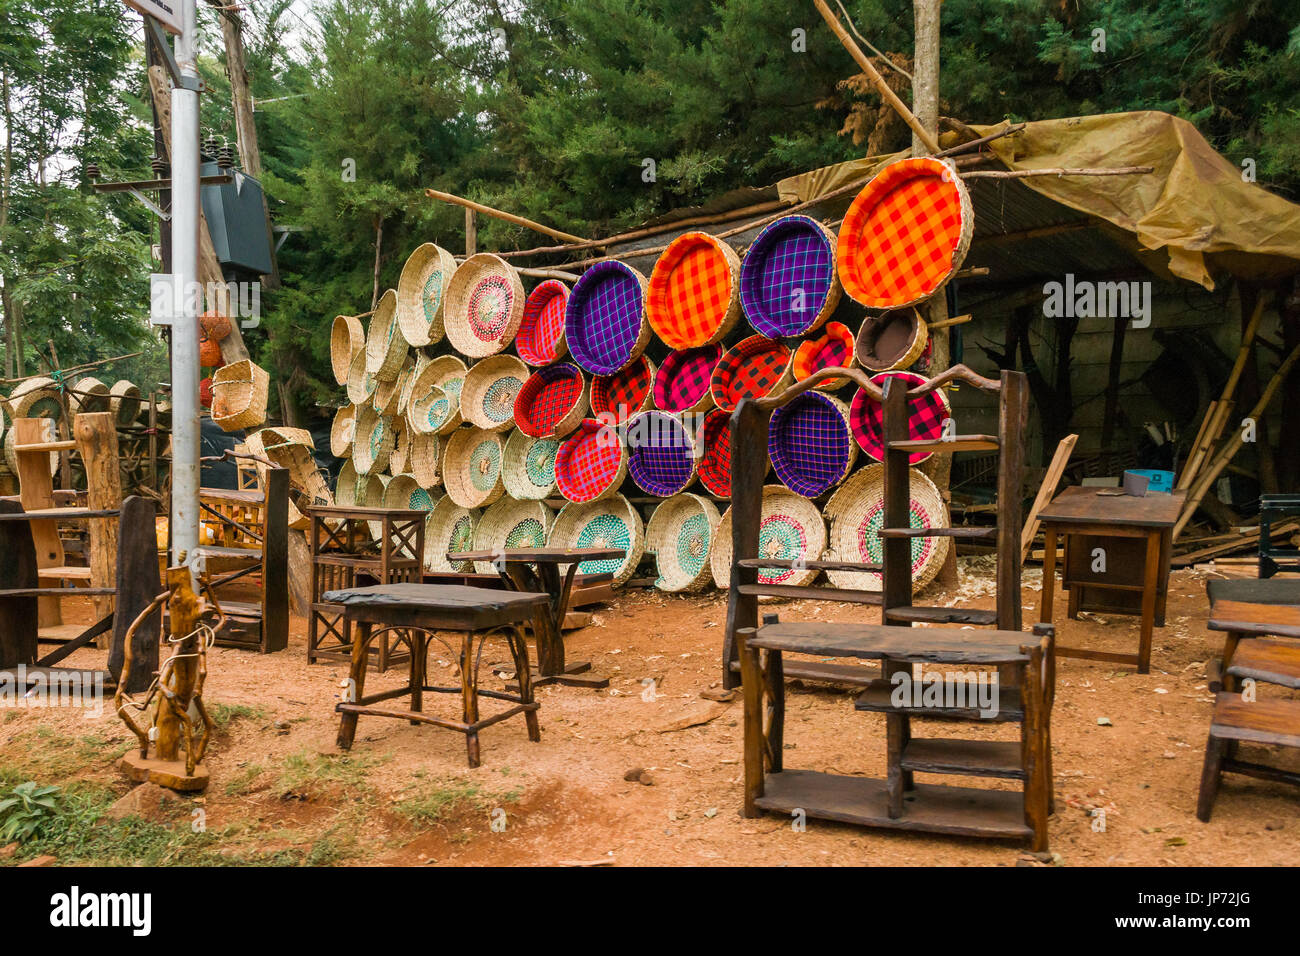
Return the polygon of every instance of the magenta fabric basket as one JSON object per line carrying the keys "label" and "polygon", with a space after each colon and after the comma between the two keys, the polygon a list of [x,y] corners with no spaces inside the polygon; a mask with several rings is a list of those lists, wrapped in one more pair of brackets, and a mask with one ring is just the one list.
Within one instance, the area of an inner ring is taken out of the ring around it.
{"label": "magenta fabric basket", "polygon": [[616,260],[607,260],[593,266],[584,273],[570,293],[565,313],[565,336],[570,355],[583,369],[595,375],[610,375],[626,367],[642,354],[650,336],[644,309],[645,278],[634,269]]}
{"label": "magenta fabric basket", "polygon": [[655,376],[654,387],[654,405],[660,410],[672,412],[703,411],[714,403],[710,393],[710,385],[713,372],[723,355],[722,344],[716,344],[671,352],[664,360]]}
{"label": "magenta fabric basket", "polygon": [[[850,410],[850,423],[853,435],[859,446],[868,456],[877,461],[884,461],[883,412],[881,404],[870,398],[860,387],[855,393]],[[935,441],[942,437],[944,420],[950,417],[949,405],[942,389],[935,389],[908,402],[909,423],[909,440]],[[870,378],[872,383],[882,389],[890,378],[901,378],[909,389],[922,384],[927,380],[922,376],[907,372],[884,372]],[[931,457],[933,452],[922,451],[909,454],[909,465],[915,465]]]}
{"label": "magenta fabric basket", "polygon": [[808,391],[772,413],[769,426],[768,449],[774,473],[788,489],[806,498],[814,498],[836,486],[846,475],[856,456],[856,449],[843,406],[820,392]]}
{"label": "magenta fabric basket", "polygon": [[515,340],[516,350],[523,361],[534,367],[547,365],[565,356],[567,349],[565,337],[565,313],[570,290],[559,280],[549,279],[544,281],[532,290],[525,303],[522,322]]}
{"label": "magenta fabric basket", "polygon": [[521,432],[532,438],[556,438],[567,434],[575,429],[585,415],[587,407],[584,379],[581,370],[573,363],[561,363],[541,368],[531,374],[521,387],[516,397],[514,408],[515,423]]}
{"label": "magenta fabric basket", "polygon": [[632,417],[627,425],[626,438],[628,449],[628,471],[637,486],[647,493],[659,497],[669,497],[682,491],[693,481],[697,464],[692,437],[681,421],[669,414],[658,411],[648,411]]}

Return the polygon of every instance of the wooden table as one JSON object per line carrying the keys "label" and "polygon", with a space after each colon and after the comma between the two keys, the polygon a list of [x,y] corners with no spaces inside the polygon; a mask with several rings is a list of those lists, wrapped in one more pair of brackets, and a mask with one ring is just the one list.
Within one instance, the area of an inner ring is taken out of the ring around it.
{"label": "wooden table", "polygon": [[[1062,586],[1071,591],[1071,616],[1075,617],[1083,602],[1082,589],[1140,594],[1140,632],[1138,653],[1131,654],[1058,646],[1055,652],[1060,656],[1137,665],[1138,673],[1149,673],[1152,634],[1158,612],[1163,626],[1163,605],[1168,586],[1171,531],[1183,506],[1185,491],[1139,497],[1113,493],[1119,489],[1074,487],[1065,489],[1040,514],[1045,540],[1040,622],[1052,622],[1058,535],[1067,539],[1067,560],[1062,576]],[[1093,549],[1083,550],[1089,538],[1136,539],[1144,543],[1140,575],[1135,564],[1107,554],[1104,570],[1093,570]],[[1100,608],[1109,613],[1132,615],[1135,610],[1117,603]]]}
{"label": "wooden table", "polygon": [[[470,561],[491,563],[510,588],[522,592],[541,592],[549,596],[549,604],[535,615],[533,629],[537,647],[537,667],[533,675],[534,686],[556,683],[568,686],[603,688],[608,686],[608,678],[586,675],[592,665],[587,661],[566,663],[561,630],[577,568],[581,562],[621,559],[627,555],[623,548],[520,548],[448,553],[448,560],[454,563]],[[564,566],[568,570],[560,577]]]}

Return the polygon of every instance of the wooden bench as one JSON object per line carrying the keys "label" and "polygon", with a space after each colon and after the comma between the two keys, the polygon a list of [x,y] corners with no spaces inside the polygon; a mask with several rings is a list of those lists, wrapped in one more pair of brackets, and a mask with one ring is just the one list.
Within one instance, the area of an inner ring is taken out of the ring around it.
{"label": "wooden bench", "polygon": [[[1211,691],[1234,690],[1237,686],[1232,671],[1240,646],[1247,641],[1262,637],[1297,641],[1300,637],[1300,607],[1283,604],[1246,602],[1224,598],[1213,601],[1207,626],[1209,630],[1226,632],[1222,658],[1211,660],[1207,666],[1207,680]],[[1250,583],[1272,583],[1268,582],[1245,582]]]}
{"label": "wooden bench", "polygon": [[1220,786],[1222,773],[1229,772],[1300,786],[1300,773],[1241,759],[1236,756],[1236,745],[1242,742],[1296,748],[1300,748],[1300,700],[1272,699],[1247,700],[1237,693],[1221,692],[1217,696],[1207,744],[1197,808],[1197,817],[1204,822],[1209,821]]}

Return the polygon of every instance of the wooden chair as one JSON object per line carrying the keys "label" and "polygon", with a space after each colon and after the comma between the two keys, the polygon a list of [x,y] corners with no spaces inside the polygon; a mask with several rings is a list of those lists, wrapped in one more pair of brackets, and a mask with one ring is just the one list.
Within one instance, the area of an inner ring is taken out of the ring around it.
{"label": "wooden chair", "polygon": [[1226,692],[1218,693],[1208,739],[1197,807],[1197,818],[1204,822],[1209,822],[1220,787],[1222,773],[1229,772],[1300,786],[1300,774],[1254,761],[1241,760],[1236,754],[1237,744],[1244,743],[1300,748],[1300,700],[1274,699],[1245,700],[1240,693]]}

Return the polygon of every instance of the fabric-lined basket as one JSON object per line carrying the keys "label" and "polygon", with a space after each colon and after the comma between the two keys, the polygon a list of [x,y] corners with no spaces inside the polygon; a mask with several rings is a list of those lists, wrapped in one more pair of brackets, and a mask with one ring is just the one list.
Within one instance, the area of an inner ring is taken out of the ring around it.
{"label": "fabric-lined basket", "polygon": [[594,376],[591,382],[589,403],[592,415],[608,425],[622,425],[634,414],[649,408],[653,397],[653,383],[656,373],[654,364],[644,354],[625,369],[608,376]]}
{"label": "fabric-lined basket", "polygon": [[[778,485],[768,485],[763,488],[757,557],[793,561],[811,561],[821,557],[827,545],[826,525],[821,513],[813,503]],[[732,557],[732,509],[728,508],[719,523],[711,551],[710,564],[715,583],[720,588],[730,588]],[[759,583],[802,586],[811,582],[819,573],[816,569],[774,568],[758,568],[757,579]]]}
{"label": "fabric-lined basket", "polygon": [[695,348],[673,351],[664,360],[654,378],[654,407],[667,412],[694,413],[706,411],[714,405],[710,387],[713,373],[723,354],[723,345],[713,344]]}
{"label": "fabric-lined basket", "polygon": [[505,446],[502,478],[507,494],[519,500],[543,500],[557,493],[555,474],[555,459],[561,443],[555,439],[530,437],[518,429],[510,434]]}
{"label": "fabric-lined basket", "polygon": [[406,359],[409,348],[397,322],[397,296],[394,290],[388,289],[381,295],[371,318],[365,346],[366,370],[379,381],[395,379]]}
{"label": "fabric-lined basket", "polygon": [[969,193],[953,167],[931,156],[899,160],[885,166],[854,198],[841,225],[836,248],[838,273],[845,292],[867,308],[892,309],[917,304],[938,292],[963,262],[971,242],[975,219]]}
{"label": "fabric-lined basket", "polygon": [[799,395],[788,404],[773,411],[769,424],[768,451],[773,470],[777,478],[793,492],[807,498],[815,498],[839,484],[848,473],[856,459],[858,449],[850,430],[848,406],[837,399],[814,390]]}
{"label": "fabric-lined basket", "polygon": [[213,398],[211,411],[212,419],[219,427],[228,432],[257,427],[265,423],[269,383],[269,374],[249,360],[243,360],[219,368],[213,377]]}
{"label": "fabric-lined basket", "polygon": [[696,437],[697,444],[700,448],[700,455],[697,467],[697,473],[701,483],[709,493],[721,498],[729,498],[731,493],[730,413],[716,408],[707,413]]}
{"label": "fabric-lined basket", "polygon": [[433,359],[419,373],[412,384],[411,397],[406,414],[413,431],[418,434],[448,434],[461,424],[460,397],[467,369],[464,363],[455,356],[444,355]]}
{"label": "fabric-lined basket", "polygon": [[[850,423],[854,437],[861,449],[875,461],[884,461],[883,412],[881,404],[870,398],[864,390],[858,389],[853,399],[850,411]],[[909,439],[932,441],[942,437],[944,421],[951,416],[948,398],[941,388],[929,392],[907,402]],[[872,383],[883,389],[886,381],[896,377],[904,381],[909,389],[924,383],[925,379],[920,375],[904,372],[887,372],[872,377]],[[931,457],[934,452],[914,452],[909,455],[909,465],[915,465]]]}
{"label": "fabric-lined basket", "polygon": [[713,372],[710,386],[713,399],[718,408],[728,412],[733,411],[743,398],[760,398],[781,390],[791,379],[791,352],[781,342],[759,335],[743,339],[726,351]]}
{"label": "fabric-lined basket", "polygon": [[[791,366],[794,382],[800,382],[824,368],[852,368],[855,364],[853,335],[850,329],[842,323],[832,321],[825,324],[818,336],[804,340],[796,349],[793,356]],[[820,382],[814,387],[820,391],[835,391],[851,381],[846,377],[835,377]]]}
{"label": "fabric-lined basket", "polygon": [[589,406],[587,388],[581,369],[573,363],[560,363],[538,369],[530,375],[519,390],[515,400],[513,417],[518,430],[532,438],[552,438],[568,436],[586,416]]}
{"label": "fabric-lined basket", "polygon": [[696,592],[705,588],[711,579],[709,556],[721,516],[716,506],[711,500],[694,494],[682,493],[667,499],[657,507],[651,516],[646,528],[647,550],[655,555],[657,571],[656,588],[671,593]]}
{"label": "fabric-lined basket", "polygon": [[[832,559],[847,562],[878,563],[884,558],[879,532],[884,526],[884,466],[872,464],[862,468],[848,479],[828,500],[824,511],[830,524],[829,554]],[[935,484],[917,469],[909,468],[909,521],[912,528],[945,527],[949,524],[948,511]],[[952,538],[937,537],[911,538],[911,569],[913,590],[919,590],[935,578],[944,564]],[[828,575],[835,586],[873,591],[882,590],[882,575],[876,572],[829,571]]]}
{"label": "fabric-lined basket", "polygon": [[672,240],[655,264],[647,286],[645,311],[648,322],[660,339],[673,349],[687,349],[719,342],[733,329],[741,314],[739,291],[740,258],[727,243],[703,232],[687,232]]}
{"label": "fabric-lined basket", "polygon": [[[473,551],[488,550],[498,552],[509,549],[546,547],[555,514],[538,500],[522,501],[505,496],[484,511],[473,536]],[[494,573],[496,569],[492,561],[476,561],[473,566],[480,573]]]}
{"label": "fabric-lined basket", "polygon": [[378,414],[372,407],[367,405],[359,409],[355,421],[352,460],[358,475],[368,475],[383,471],[387,467],[396,439],[391,423]]}
{"label": "fabric-lined basket", "polygon": [[330,437],[330,445],[331,453],[337,458],[350,458],[355,435],[357,406],[349,404],[338,409],[332,422]]}
{"label": "fabric-lined basket", "polygon": [[651,331],[645,316],[645,277],[635,269],[617,260],[607,260],[591,267],[580,277],[569,295],[565,315],[565,336],[570,357],[592,375],[611,375],[625,368],[642,355],[650,339]]}
{"label": "fabric-lined basket", "polygon": [[337,385],[347,385],[353,360],[359,352],[365,352],[365,332],[359,319],[350,316],[338,315],[333,321],[331,328],[330,348],[331,366]]}
{"label": "fabric-lined basket", "polygon": [[908,368],[921,358],[928,340],[928,326],[913,307],[866,316],[856,338],[855,353],[858,361],[867,371],[878,372]]}
{"label": "fabric-lined basket", "polygon": [[412,432],[409,456],[407,466],[419,485],[426,489],[436,488],[442,485],[442,456],[444,440],[436,434],[420,434]]}
{"label": "fabric-lined basket", "polygon": [[480,511],[459,506],[448,494],[438,500],[426,521],[424,566],[427,570],[435,572],[468,572],[474,568],[471,562],[449,562],[447,555],[472,550],[474,533],[480,518]]}
{"label": "fabric-lined basket", "polygon": [[490,253],[479,253],[466,259],[456,270],[447,289],[444,321],[447,339],[457,351],[471,358],[480,358],[500,353],[513,341],[522,321],[525,298],[524,290],[517,271],[504,260]]}
{"label": "fabric-lined basket", "polygon": [[376,382],[374,375],[366,370],[366,354],[364,349],[357,352],[351,364],[347,380],[346,393],[350,403],[357,405],[369,404],[375,392]]}
{"label": "fabric-lined basket", "polygon": [[523,319],[515,339],[515,347],[521,359],[531,366],[543,366],[562,358],[567,354],[564,325],[566,308],[569,295],[569,288],[557,279],[547,279],[534,288],[525,301]]}
{"label": "fabric-lined basket", "polygon": [[461,413],[467,422],[488,431],[504,431],[514,424],[515,401],[525,381],[529,376],[528,368],[519,359],[509,355],[495,355],[481,360],[470,368],[466,374],[460,396]]}
{"label": "fabric-lined basket", "polygon": [[616,493],[627,473],[627,454],[616,428],[603,425],[592,419],[585,419],[575,433],[562,442],[556,457],[555,468],[557,487],[564,498],[579,503],[599,500]]}
{"label": "fabric-lined basket", "polygon": [[644,555],[645,541],[644,524],[638,511],[623,495],[616,494],[599,501],[567,504],[559,513],[551,530],[550,547],[571,549],[588,548],[622,549],[626,552],[623,558],[595,559],[579,562],[577,573],[590,574],[613,573],[613,587],[621,586],[632,576]]}
{"label": "fabric-lined basket", "polygon": [[402,334],[411,346],[420,347],[440,342],[444,335],[444,309],[447,286],[456,268],[455,260],[451,253],[432,243],[424,243],[416,248],[406,262],[400,275],[397,290],[398,321]]}
{"label": "fabric-lined basket", "polygon": [[670,414],[658,411],[647,411],[634,416],[628,423],[626,431],[628,472],[639,487],[648,494],[666,498],[683,491],[695,478],[697,462],[693,437],[681,421]]}
{"label": "fabric-lined basket", "polygon": [[127,380],[119,380],[110,388],[110,409],[118,425],[132,425],[139,416],[141,407],[141,393],[139,387]]}
{"label": "fabric-lined basket", "polygon": [[449,497],[464,508],[483,508],[500,499],[504,493],[502,470],[504,439],[500,434],[472,427],[462,427],[453,432],[448,439],[443,461],[443,481]]}
{"label": "fabric-lined basket", "polygon": [[804,335],[821,327],[834,311],[842,295],[836,271],[835,239],[827,228],[808,216],[792,215],[775,220],[761,231],[747,251],[741,267],[740,294],[746,317],[757,332],[770,338],[784,338]]}

